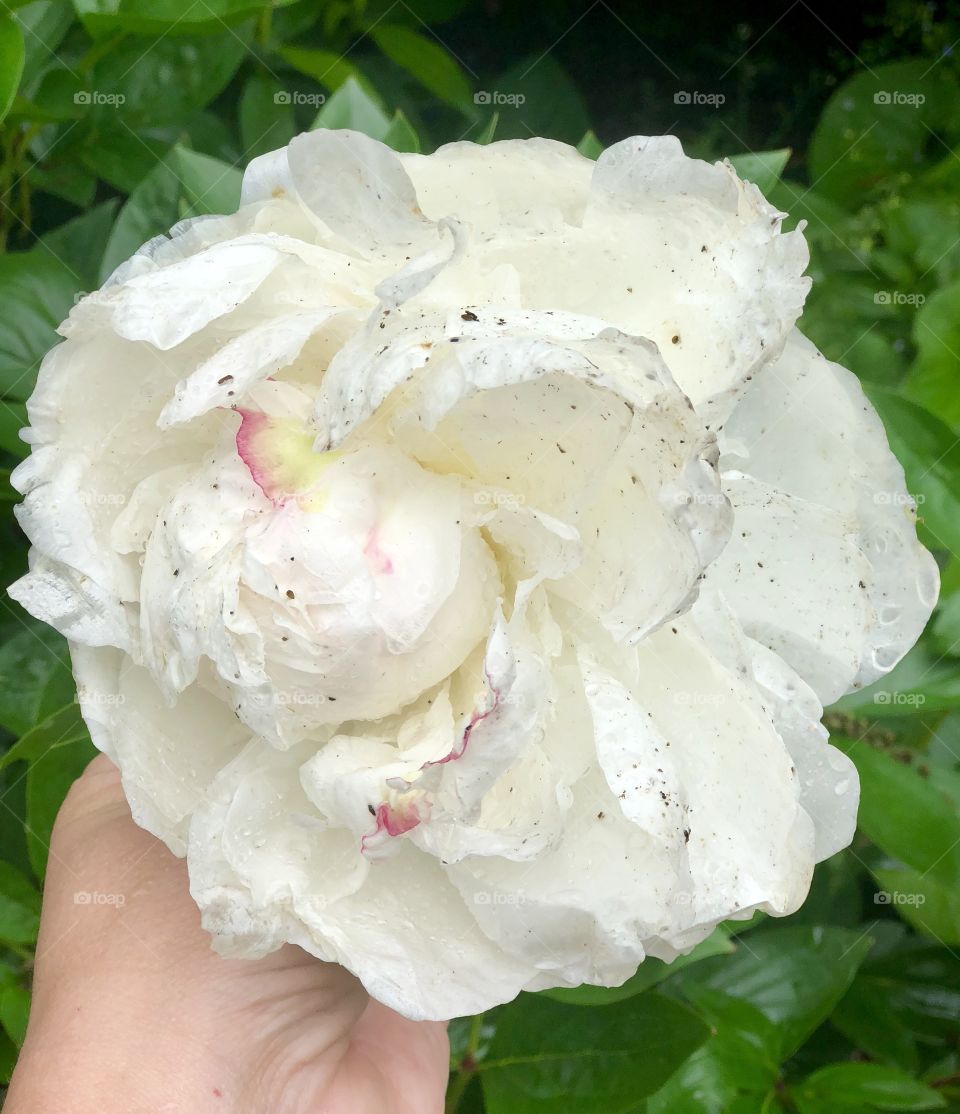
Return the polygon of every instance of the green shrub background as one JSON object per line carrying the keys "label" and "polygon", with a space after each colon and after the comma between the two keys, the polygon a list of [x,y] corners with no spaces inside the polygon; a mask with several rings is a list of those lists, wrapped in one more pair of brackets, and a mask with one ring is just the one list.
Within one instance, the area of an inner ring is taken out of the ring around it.
{"label": "green shrub background", "polygon": [[[695,155],[732,158],[793,220],[806,220],[815,283],[802,326],[830,357],[855,369],[882,417],[922,516],[921,536],[942,562],[944,593],[928,632],[890,677],[827,711],[834,742],[850,753],[863,779],[860,829],[852,847],[818,868],[808,903],[792,918],[725,925],[694,953],[669,967],[649,960],[624,987],[523,995],[512,1005],[452,1023],[451,1111],[666,1114],[960,1109],[960,306],[960,81],[953,51],[960,25],[952,6],[892,2],[846,11],[807,5],[718,7],[556,2],[515,4],[476,0],[281,0],[272,6],[256,0],[10,0],[0,8],[0,519],[4,584],[24,569],[27,549],[11,512],[17,498],[6,479],[25,449],[18,436],[38,364],[79,292],[94,290],[118,263],[183,216],[234,208],[243,164],[311,126],[356,127],[402,150],[431,150],[441,142],[546,134],[578,145],[590,157],[623,135],[675,130]],[[0,1076],[8,1078],[27,1022],[33,952],[50,830],[62,795],[93,752],[78,712],[64,642],[0,597]],[[714,104],[683,104],[677,93],[713,95]]]}

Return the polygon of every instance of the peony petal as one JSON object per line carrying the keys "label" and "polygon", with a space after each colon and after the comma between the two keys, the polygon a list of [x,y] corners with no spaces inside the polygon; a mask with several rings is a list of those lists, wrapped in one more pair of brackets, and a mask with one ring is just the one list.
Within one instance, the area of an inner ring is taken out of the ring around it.
{"label": "peony petal", "polygon": [[[498,236],[505,231],[553,230],[580,223],[588,197],[594,164],[570,146],[550,139],[502,140],[483,146],[464,141],[439,147],[432,155],[403,154],[399,157],[413,183],[422,208],[436,220],[451,213],[469,222],[480,237]],[[464,180],[469,181],[469,189],[464,189]]]}
{"label": "peony petal", "polygon": [[208,785],[249,740],[249,731],[232,716],[230,709],[210,693],[194,686],[171,707],[145,670],[130,664],[118,650],[71,644],[71,655],[78,686],[78,699],[95,744],[110,756],[121,770],[125,794],[136,822],[163,840],[177,855],[184,855],[191,815],[203,804]]}
{"label": "peony petal", "polygon": [[256,325],[227,342],[215,355],[201,364],[190,376],[177,384],[175,396],[163,407],[157,424],[162,429],[193,419],[218,406],[230,406],[254,384],[277,373],[296,359],[309,339],[342,311],[333,306],[317,311],[305,311],[275,317]]}
{"label": "peony petal", "polygon": [[[353,247],[373,257],[389,252],[393,255],[424,250],[435,235],[435,227],[420,211],[414,188],[398,156],[389,148],[358,132],[318,129],[293,138],[287,149],[290,179],[301,201],[336,234]],[[261,188],[248,196],[259,196]]]}
{"label": "peony petal", "polygon": [[104,316],[119,337],[135,341],[144,341],[161,350],[169,350],[245,302],[285,257],[272,246],[257,243],[227,242],[205,249],[181,261],[132,277],[128,281],[88,296],[73,310],[65,336],[83,328],[88,319],[98,320]]}
{"label": "peony petal", "polygon": [[851,688],[867,685],[893,667],[920,634],[936,599],[939,579],[935,561],[916,539],[914,503],[906,492],[902,468],[890,452],[882,425],[852,373],[824,359],[811,343],[795,332],[783,353],[754,382],[726,426],[722,437],[724,485],[744,507],[737,515],[742,524],[712,575],[734,605],[748,633],[780,653],[827,705]]}

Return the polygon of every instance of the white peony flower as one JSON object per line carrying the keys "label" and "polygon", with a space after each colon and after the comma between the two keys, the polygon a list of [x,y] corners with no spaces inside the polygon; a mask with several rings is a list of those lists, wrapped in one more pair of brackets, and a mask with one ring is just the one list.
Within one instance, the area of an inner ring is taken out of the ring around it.
{"label": "white peony flower", "polygon": [[219,952],[257,957],[289,941],[355,972],[374,996],[412,1018],[442,1018],[479,1011],[528,989],[623,982],[648,954],[668,960],[696,945],[724,918],[791,913],[805,898],[814,864],[850,842],[858,798],[856,771],[819,726],[822,705],[888,671],[917,638],[937,596],[937,565],[919,545],[902,472],[854,376],[828,361],[794,329],[809,285],[802,232],[780,233],[781,215],[727,166],[686,159],[676,138],[629,138],[592,162],[549,140],[446,146],[431,156],[399,155],[358,133],[316,131],[249,165],[237,214],[188,220],[146,246],[70,313],[29,406],[31,456],[15,473],[33,560],[11,595],[69,638],[83,709],[95,741],[119,765],[135,819],[188,861],[192,891]]}

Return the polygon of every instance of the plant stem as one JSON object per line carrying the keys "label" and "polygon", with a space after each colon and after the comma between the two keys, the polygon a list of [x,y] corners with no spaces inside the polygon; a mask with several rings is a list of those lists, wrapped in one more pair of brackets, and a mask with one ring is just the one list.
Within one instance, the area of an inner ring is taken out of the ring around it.
{"label": "plant stem", "polygon": [[480,1013],[473,1017],[464,1055],[459,1064],[457,1073],[449,1084],[445,1106],[445,1114],[455,1114],[469,1084],[476,1072],[477,1065],[476,1056],[481,1039],[484,1014]]}

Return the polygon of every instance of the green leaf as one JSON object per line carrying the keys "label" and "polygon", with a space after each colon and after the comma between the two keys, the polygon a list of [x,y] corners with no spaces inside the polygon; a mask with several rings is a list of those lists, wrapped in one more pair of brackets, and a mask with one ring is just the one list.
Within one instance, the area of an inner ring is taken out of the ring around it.
{"label": "green leaf", "polygon": [[592,129],[589,129],[583,136],[577,145],[578,152],[588,158],[596,160],[603,151],[604,147]]}
{"label": "green leaf", "polygon": [[100,129],[96,132],[94,141],[84,146],[80,153],[80,162],[95,175],[116,189],[126,193],[131,192],[153,169],[166,153],[169,145],[154,136],[137,134],[119,123],[114,127],[107,130]]}
{"label": "green leaf", "polygon": [[27,423],[26,408],[24,403],[0,401],[0,448],[21,459],[29,454],[29,447],[19,436],[20,431]]}
{"label": "green leaf", "polygon": [[904,946],[864,965],[863,975],[875,981],[886,994],[891,1007],[912,1031],[927,1038],[953,1040],[956,1032],[956,1020],[960,1013],[960,958],[952,951],[909,936]]}
{"label": "green leaf", "polygon": [[88,92],[80,76],[63,67],[55,66],[45,72],[28,100],[19,95],[11,111],[15,115],[31,121],[56,122],[79,119],[85,115],[89,107],[84,101],[84,94]]}
{"label": "green leaf", "polygon": [[182,194],[182,186],[176,172],[176,155],[172,152],[155,167],[130,195],[120,213],[106,246],[101,267],[101,281],[105,280],[113,270],[132,255],[148,240],[167,231],[180,217],[180,201]]}
{"label": "green leaf", "polygon": [[904,1024],[892,1002],[887,986],[861,972],[847,993],[836,1006],[830,1017],[830,1023],[859,1049],[876,1059],[888,1062],[909,1071],[917,1069],[918,1059],[916,1042],[908,1026]]}
{"label": "green leaf", "polygon": [[815,1072],[793,1089],[792,1096],[801,1112],[844,1110],[862,1111],[866,1108],[897,1111],[917,1111],[943,1108],[946,1104],[942,1096],[931,1088],[895,1068],[871,1063],[831,1064]]}
{"label": "green leaf", "polygon": [[823,194],[851,207],[862,205],[865,194],[892,183],[924,166],[926,150],[934,132],[956,135],[956,121],[960,116],[960,95],[953,75],[943,66],[932,65],[928,58],[877,66],[870,70],[860,70],[833,94],[821,116],[808,149],[809,176]]}
{"label": "green leaf", "polygon": [[28,768],[26,792],[28,853],[35,873],[42,881],[46,868],[51,834],[56,816],[70,786],[96,754],[96,750],[88,738],[82,738],[59,750],[55,761],[45,757],[33,760]]}
{"label": "green leaf", "polygon": [[67,646],[64,638],[46,624],[32,623],[0,644],[0,724],[16,735],[22,735],[48,716],[73,700],[74,686]]}
{"label": "green leaf", "polygon": [[419,137],[402,110],[398,109],[387,131],[384,136],[383,141],[386,145],[399,152],[410,152],[419,153],[421,149]]}
{"label": "green leaf", "polygon": [[835,854],[816,866],[809,891],[800,909],[791,916],[791,924],[854,926],[862,920],[863,890],[863,863],[848,849]]}
{"label": "green leaf", "polygon": [[930,631],[937,648],[943,654],[960,654],[960,559],[954,557],[941,572],[941,590]]}
{"label": "green leaf", "polygon": [[879,895],[894,907],[899,915],[919,932],[946,946],[960,945],[960,893],[955,884],[948,886],[930,873],[920,872],[897,864],[873,867],[872,872],[880,888]]}
{"label": "green leaf", "polygon": [[781,1029],[784,1056],[792,1053],[819,1026],[846,991],[873,942],[866,933],[832,927],[789,926],[767,927],[738,942],[739,950],[732,956],[708,960],[684,971],[678,978],[681,989],[694,994],[693,987],[707,987],[750,1002]]}
{"label": "green leaf", "polygon": [[[570,143],[577,143],[591,125],[579,90],[554,57],[548,54],[544,56],[532,56],[519,62],[493,82],[487,89],[476,95],[477,102],[498,109],[500,114],[499,138],[528,138],[532,135],[554,138]],[[481,99],[485,93],[488,100]]]}
{"label": "green leaf", "polygon": [[[952,191],[947,197],[922,197],[898,196],[882,210],[884,239],[887,246],[909,262],[912,275],[919,271],[922,276],[932,275],[940,286],[956,276],[960,257],[960,211]],[[944,252],[944,244],[951,246]]]}
{"label": "green leaf", "polygon": [[841,363],[856,373],[865,387],[872,383],[882,387],[898,386],[908,368],[901,341],[893,339],[880,330],[886,309],[876,304],[877,280],[867,273],[852,275],[843,274],[838,266],[816,281],[803,314],[804,332],[829,358]]}
{"label": "green leaf", "polygon": [[[960,393],[957,388],[960,377],[960,282],[953,282],[938,289],[919,307],[914,317],[913,338],[917,353],[904,387],[910,397],[939,416],[941,426],[945,422],[953,426],[960,425]],[[928,464],[937,458],[931,457]]]}
{"label": "green leaf", "polygon": [[604,1005],[627,999],[646,990],[690,965],[712,956],[732,953],[735,949],[729,938],[729,930],[720,927],[687,955],[679,957],[669,964],[654,958],[648,958],[641,964],[636,973],[620,986],[611,988],[586,985],[574,988],[559,988],[540,992],[545,996],[573,1005]]}
{"label": "green leaf", "polygon": [[71,158],[61,157],[67,153],[58,148],[57,157],[48,166],[36,162],[27,170],[27,179],[33,192],[44,192],[65,200],[76,207],[85,208],[93,204],[97,186],[96,176],[88,171],[77,161]]}
{"label": "green leaf", "polygon": [[493,141],[499,124],[499,112],[493,112],[484,124],[474,141],[479,145],[487,145]]}
{"label": "green leaf", "polygon": [[394,62],[409,73],[439,99],[455,107],[462,107],[472,102],[471,88],[457,61],[437,42],[407,27],[395,24],[380,23],[372,27],[369,33],[383,53]]}
{"label": "green leaf", "polygon": [[678,1111],[695,1110],[700,1114],[727,1114],[739,1099],[748,1099],[754,1104],[744,1109],[755,1111],[762,1109],[762,1099],[776,1085],[780,1053],[779,1029],[750,1003],[708,988],[694,986],[690,988],[692,1000],[711,1028],[711,1038],[696,1051],[648,1102],[648,1114],[673,1114]]}
{"label": "green leaf", "polygon": [[343,84],[324,104],[313,123],[311,128],[349,129],[361,132],[381,142],[390,130],[392,122],[378,100],[374,99],[354,78],[348,78]]}
{"label": "green leaf", "polygon": [[99,267],[104,248],[116,218],[118,199],[110,199],[69,221],[41,237],[38,247],[33,250],[39,254],[47,252],[68,269],[87,290],[94,290],[99,284]]}
{"label": "green leaf", "polygon": [[[228,35],[185,38],[165,36],[151,40],[125,39],[97,62],[91,78],[91,88],[101,102],[92,106],[91,115],[99,120],[101,128],[126,130],[136,138],[141,130],[168,124],[179,125],[222,91],[248,53],[243,34],[236,32]],[[204,11],[204,4],[197,4],[196,11]]]}
{"label": "green leaf", "polygon": [[264,74],[253,74],[246,83],[239,103],[239,122],[244,161],[248,161],[259,155],[285,146],[297,131],[289,94],[276,79]]}
{"label": "green leaf", "polygon": [[883,420],[893,452],[904,467],[908,489],[917,500],[921,539],[934,547],[960,551],[960,443],[954,433],[939,417],[911,401],[882,388],[866,385],[866,393]]}
{"label": "green leaf", "polygon": [[17,1060],[17,1047],[4,1032],[0,1031],[0,1081],[4,1082],[8,1082],[12,1073]]}
{"label": "green leaf", "polygon": [[49,715],[21,736],[0,758],[0,770],[17,761],[35,762],[62,748],[70,748],[86,739],[87,734],[78,703],[71,702]]}
{"label": "green leaf", "polygon": [[765,195],[770,192],[779,180],[792,153],[790,147],[762,152],[751,152],[732,156],[728,159],[740,177],[755,184]]}
{"label": "green leaf", "polygon": [[31,994],[21,986],[9,986],[0,991],[0,1023],[13,1042],[19,1047],[23,1044],[26,1031],[31,1001]]}
{"label": "green leaf", "polygon": [[10,864],[0,859],[0,943],[20,945],[32,945],[36,938],[40,913],[40,895],[33,883]]}
{"label": "green leaf", "polygon": [[366,85],[366,81],[358,69],[341,55],[328,50],[316,50],[288,47],[278,51],[279,56],[297,71],[313,79],[331,91],[336,91],[350,79],[359,84]]}
{"label": "green leaf", "polygon": [[166,234],[181,218],[202,214],[235,212],[239,203],[242,174],[237,168],[223,161],[179,145],[169,151],[132,193],[121,211],[108,241],[101,269],[102,281],[122,262],[137,251],[141,245],[156,236]]}
{"label": "green leaf", "polygon": [[934,651],[924,638],[887,675],[868,687],[849,694],[832,706],[832,710],[873,719],[896,719],[921,710],[927,715],[960,707],[960,677],[955,662]]}
{"label": "green leaf", "polygon": [[179,146],[174,151],[177,162],[178,174],[191,215],[196,214],[227,214],[235,212],[239,206],[242,174],[239,169],[219,159]]}
{"label": "green leaf", "polygon": [[63,0],[41,0],[21,6],[16,3],[7,7],[18,8],[14,16],[22,28],[25,53],[24,72],[24,86],[38,75],[50,62],[74,21],[71,6]]}
{"label": "green leaf", "polygon": [[926,874],[947,887],[960,887],[960,818],[952,802],[930,785],[913,767],[899,762],[862,741],[845,745],[842,741],[834,740],[846,751],[857,767],[861,782],[860,829],[882,850],[917,871]]}
{"label": "green leaf", "polygon": [[[265,0],[206,0],[197,4],[186,4],[181,0],[73,0],[73,5],[86,30],[95,38],[124,32],[150,36],[157,39],[161,36],[189,34],[209,30],[220,30],[262,10]],[[230,36],[222,34],[218,38],[222,41]]]}
{"label": "green leaf", "polygon": [[0,255],[0,305],[4,306],[0,320],[0,393],[16,400],[25,400],[32,391],[40,360],[58,339],[55,329],[72,307],[79,280],[66,266],[44,254],[32,253]]}
{"label": "green leaf", "polygon": [[0,22],[0,121],[4,118],[12,105],[23,73],[25,58],[24,37],[20,26],[12,16],[6,15]]}
{"label": "green leaf", "polygon": [[25,781],[22,767],[14,766],[7,770],[0,771],[0,797],[4,803],[0,810],[0,857],[23,873],[29,874],[31,870],[27,849],[24,825],[25,821]]}
{"label": "green leaf", "polygon": [[574,1109],[579,1114],[618,1114],[636,1110],[637,1102],[660,1087],[674,1070],[709,1036],[708,1027],[688,1008],[651,992],[620,1003],[588,1010],[568,1007],[541,997],[524,995],[499,1011],[496,1030],[485,1059],[479,1065],[488,1114],[566,1114]]}

